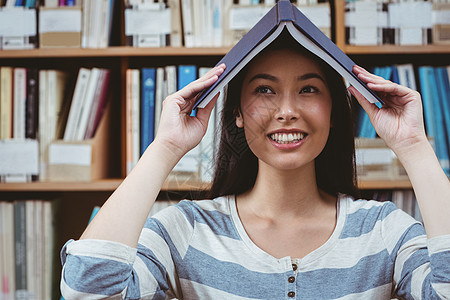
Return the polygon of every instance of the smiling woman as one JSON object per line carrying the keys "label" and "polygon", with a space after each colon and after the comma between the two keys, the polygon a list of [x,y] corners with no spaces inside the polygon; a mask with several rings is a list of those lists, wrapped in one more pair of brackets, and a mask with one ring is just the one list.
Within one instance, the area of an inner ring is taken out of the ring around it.
{"label": "smiling woman", "polygon": [[166,177],[183,155],[196,146],[204,135],[216,97],[192,117],[191,110],[200,92],[216,82],[226,66],[220,65],[165,100],[157,135],[132,171],[102,207],[78,241],[69,241],[62,250],[63,272],[61,287],[65,299],[96,299],[109,297],[132,299],[317,299],[450,299],[450,222],[448,217],[450,186],[427,140],[423,126],[420,94],[374,75],[356,66],[353,72],[371,88],[381,94],[386,105],[381,109],[371,104],[353,88],[349,89],[369,115],[378,133],[398,156],[410,176],[426,228],[390,202],[355,200],[354,145],[349,95],[340,76],[284,35],[258,55],[230,84],[222,113],[222,132],[211,198],[197,201],[183,201],[148,218],[149,213]]}
{"label": "smiling woman", "polygon": [[[306,131],[292,125],[292,121],[282,119],[292,117],[296,119],[297,126],[301,122],[296,115],[290,117],[282,114],[302,111],[302,117],[308,110],[316,121],[321,116],[318,111],[310,111],[318,106],[317,99],[332,98],[330,102],[322,101],[322,106],[331,110],[324,125],[326,133],[321,135],[326,141],[317,147],[321,150],[316,154],[315,171],[319,188],[333,195],[343,193],[357,197],[356,179],[354,163],[354,143],[351,102],[342,78],[339,74],[292,39],[288,33],[284,32],[269,46],[265,49],[244,69],[229,84],[221,121],[221,136],[213,183],[209,197],[214,198],[218,196],[244,193],[254,185],[259,166],[257,157],[251,148],[256,145],[255,134],[263,128],[273,130],[265,135],[276,134],[278,139],[289,139],[289,133],[296,133],[303,136],[297,143],[299,147],[304,137],[311,139]],[[262,122],[268,118],[273,118],[275,113],[280,119],[270,126],[279,128],[267,128]],[[273,144],[276,148],[288,150],[295,146],[282,142]],[[296,108],[282,106],[291,100],[297,102]],[[255,126],[244,129],[244,119]],[[280,153],[266,153],[271,156],[276,156]],[[288,127],[280,125],[288,123]],[[309,104],[309,109],[304,108]]]}

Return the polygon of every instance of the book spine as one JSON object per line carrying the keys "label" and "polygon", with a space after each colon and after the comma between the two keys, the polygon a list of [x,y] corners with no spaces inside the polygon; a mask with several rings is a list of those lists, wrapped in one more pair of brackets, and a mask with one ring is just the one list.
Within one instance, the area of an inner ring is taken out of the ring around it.
{"label": "book spine", "polygon": [[160,67],[159,66],[156,70],[156,80],[155,101],[155,126],[154,124],[155,131],[155,135],[156,135],[158,128],[161,115],[162,107],[162,103],[165,97],[165,93],[164,78],[165,72],[164,68]]}
{"label": "book spine", "polygon": [[144,153],[149,144],[153,141],[154,137],[154,126],[155,104],[155,96],[156,74],[156,68],[142,68],[142,79],[141,112],[141,155]]}
{"label": "book spine", "polygon": [[0,121],[0,139],[7,139],[12,138],[12,105],[13,98],[12,94],[13,84],[13,74],[12,76],[13,69],[10,67],[0,67],[0,84],[1,88],[0,93],[0,112],[1,116]]}
{"label": "book spine", "polygon": [[127,68],[126,73],[126,115],[125,119],[126,128],[125,133],[126,131],[126,164],[127,174],[129,174],[134,166],[133,165],[133,157],[132,153],[133,153],[132,130],[132,70]]}
{"label": "book spine", "polygon": [[48,131],[48,124],[47,120],[48,110],[48,101],[49,103],[47,86],[48,84],[47,76],[48,70],[39,70],[39,107],[38,112],[39,116],[38,120],[39,124],[38,134],[39,132],[39,155],[40,159],[39,176],[39,180],[45,180],[47,177],[48,147],[49,141],[50,139]]}
{"label": "book spine", "polygon": [[85,139],[89,139],[94,137],[97,128],[99,124],[107,105],[108,99],[108,91],[110,76],[110,71],[103,68],[101,77],[99,81],[99,86],[97,89],[99,92],[92,110],[88,123],[88,128],[85,135]]}
{"label": "book spine", "polygon": [[444,79],[441,75],[440,71],[435,66],[434,71],[434,79],[432,83],[434,84],[432,88],[435,92],[435,96],[433,100],[433,111],[435,112],[433,120],[435,124],[436,128],[436,138],[435,142],[436,146],[436,154],[438,155],[439,161],[446,175],[450,177],[450,168],[449,153],[447,145],[448,134],[446,136],[444,112],[443,110],[445,105],[443,103],[449,101],[448,97],[448,92],[444,83]]}
{"label": "book spine", "polygon": [[26,138],[36,139],[37,135],[38,123],[38,73],[37,69],[32,68],[27,70],[27,86],[26,109],[26,118],[25,116],[26,121],[25,132]]}
{"label": "book spine", "polygon": [[75,136],[74,140],[80,141],[83,140],[85,135],[89,116],[91,110],[95,95],[97,87],[98,80],[101,72],[99,68],[93,68],[90,73],[89,80],[87,84],[83,99],[83,103],[81,107],[80,116],[77,123]]}
{"label": "book spine", "polygon": [[132,70],[132,144],[133,142],[132,163],[134,167],[136,165],[140,157],[140,98],[140,70]]}
{"label": "book spine", "polygon": [[181,5],[182,11],[183,31],[184,35],[184,46],[189,48],[190,47],[194,47],[196,46],[194,38],[194,31],[193,27],[194,27],[193,21],[192,10],[192,0],[180,0],[182,1]]}
{"label": "book spine", "polygon": [[64,134],[64,140],[68,141],[75,140],[76,132],[82,108],[86,90],[89,80],[91,70],[84,68],[80,68],[79,70],[73,95],[67,123]]}
{"label": "book spine", "polygon": [[26,231],[26,206],[25,201],[15,201],[14,204],[14,224],[15,252],[15,261],[16,299],[26,299],[27,291],[27,262],[26,260],[27,256]]}
{"label": "book spine", "polygon": [[13,72],[14,76],[13,85],[14,85],[13,100],[13,134],[13,138],[21,139],[25,139],[25,120],[26,112],[25,114],[26,96],[26,76],[27,76],[25,68],[14,68]]}

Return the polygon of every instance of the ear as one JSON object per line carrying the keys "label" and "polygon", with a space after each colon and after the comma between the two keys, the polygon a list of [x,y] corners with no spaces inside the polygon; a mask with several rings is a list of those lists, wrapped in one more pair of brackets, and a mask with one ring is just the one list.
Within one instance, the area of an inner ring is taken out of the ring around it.
{"label": "ear", "polygon": [[236,122],[236,126],[239,128],[243,128],[244,127],[244,123],[242,115],[240,111],[240,110],[237,109],[235,113]]}

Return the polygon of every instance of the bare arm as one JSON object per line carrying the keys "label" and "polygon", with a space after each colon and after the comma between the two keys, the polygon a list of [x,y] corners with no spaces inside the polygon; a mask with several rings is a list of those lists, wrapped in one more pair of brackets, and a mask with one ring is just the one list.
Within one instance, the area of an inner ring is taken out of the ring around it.
{"label": "bare arm", "polygon": [[378,134],[396,154],[406,170],[415,192],[428,237],[432,237],[450,234],[450,182],[443,171],[433,150],[426,137],[422,114],[422,104],[420,94],[406,87],[396,84],[374,75],[359,67],[354,67],[355,74],[373,90],[379,93],[387,104],[381,109],[370,103],[355,89],[351,86],[349,89],[367,113]]}
{"label": "bare arm", "polygon": [[165,180],[170,172],[183,155],[198,144],[205,133],[209,118],[217,96],[203,109],[199,109],[196,117],[189,116],[195,100],[200,91],[214,83],[226,67],[223,65],[213,69],[205,75],[174,94],[166,98],[163,105],[163,110],[157,135],[153,143],[148,147],[135,167],[105,203],[79,239],[99,239],[119,242],[132,247],[136,247],[140,233],[157,196]]}

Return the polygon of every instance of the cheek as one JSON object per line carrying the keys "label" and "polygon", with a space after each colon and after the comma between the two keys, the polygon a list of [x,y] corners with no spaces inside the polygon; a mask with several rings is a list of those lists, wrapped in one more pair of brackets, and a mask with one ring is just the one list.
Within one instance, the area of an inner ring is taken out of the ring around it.
{"label": "cheek", "polygon": [[252,127],[257,126],[262,127],[266,122],[270,121],[276,108],[272,102],[267,100],[261,99],[250,99],[244,103],[245,106],[243,107],[245,124]]}

